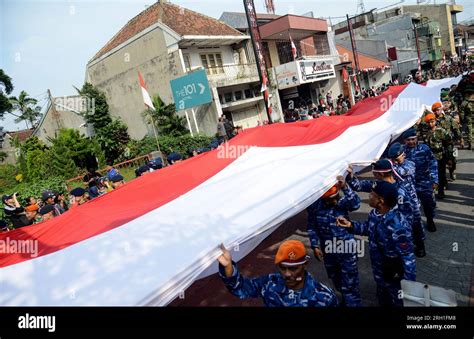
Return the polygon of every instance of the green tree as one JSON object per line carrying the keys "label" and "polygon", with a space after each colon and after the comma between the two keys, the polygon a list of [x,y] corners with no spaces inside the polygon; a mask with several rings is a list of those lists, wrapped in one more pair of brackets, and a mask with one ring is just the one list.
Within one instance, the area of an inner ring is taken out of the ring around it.
{"label": "green tree", "polygon": [[158,95],[155,95],[152,100],[155,110],[152,109],[148,109],[143,112],[142,115],[149,124],[154,124],[157,128],[160,135],[175,136],[179,136],[189,134],[189,132],[186,126],[186,118],[178,116],[176,113],[176,109],[175,104],[166,105]]}
{"label": "green tree", "polygon": [[78,169],[72,157],[72,151],[62,142],[58,141],[54,143],[49,152],[49,156],[51,173],[53,176],[65,178],[66,179],[74,177],[77,175]]}
{"label": "green tree", "polygon": [[0,69],[0,118],[1,120],[6,112],[10,112],[12,108],[12,106],[8,97],[6,96],[8,95],[12,92],[14,87],[13,88],[12,80],[9,76],[4,73],[3,69]]}
{"label": "green tree", "polygon": [[2,162],[7,158],[8,154],[6,152],[0,151],[0,162]]}
{"label": "green tree", "polygon": [[119,119],[114,119],[110,124],[103,128],[97,131],[96,135],[96,139],[101,146],[105,154],[106,160],[110,162],[114,162],[122,156],[130,140],[130,137],[128,133],[128,127]]}
{"label": "green tree", "polygon": [[[19,142],[18,138],[13,139],[13,146],[19,151],[18,158],[18,165],[20,172],[24,176],[26,180],[29,180],[27,158],[28,160],[28,154],[33,151],[39,151],[39,153],[47,152],[48,148],[38,137],[34,136],[27,139],[22,143]],[[30,167],[33,161],[30,156]]]}
{"label": "green tree", "polygon": [[7,193],[7,191],[11,189],[17,185],[17,181],[16,181],[15,177],[18,173],[16,167],[10,164],[3,164],[1,165],[0,166],[0,193]]}
{"label": "green tree", "polygon": [[32,129],[36,122],[41,116],[41,108],[38,106],[36,106],[37,100],[28,96],[28,93],[24,91],[21,91],[18,97],[11,96],[9,100],[13,108],[21,113],[14,121],[18,123],[24,120],[28,129],[28,122],[30,122]]}
{"label": "green tree", "polygon": [[26,177],[29,182],[32,182],[45,179],[51,176],[51,170],[50,157],[49,150],[45,152],[37,149],[29,151],[26,155]]}
{"label": "green tree", "polygon": [[81,90],[77,90],[79,94],[87,97],[94,101],[94,105],[88,105],[88,109],[83,115],[87,123],[91,124],[94,128],[95,134],[94,138],[98,143],[105,154],[105,160],[113,162],[122,157],[127,144],[130,140],[130,138],[126,124],[119,119],[112,119],[109,113],[109,106],[108,106],[105,94],[91,84],[89,83],[85,83]]}

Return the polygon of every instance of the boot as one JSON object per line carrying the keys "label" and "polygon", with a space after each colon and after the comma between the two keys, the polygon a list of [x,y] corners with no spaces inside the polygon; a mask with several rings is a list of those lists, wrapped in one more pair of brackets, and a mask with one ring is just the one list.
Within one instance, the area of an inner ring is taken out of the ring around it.
{"label": "boot", "polygon": [[433,220],[431,219],[432,220],[427,220],[427,230],[430,232],[436,232],[437,229],[435,224]]}

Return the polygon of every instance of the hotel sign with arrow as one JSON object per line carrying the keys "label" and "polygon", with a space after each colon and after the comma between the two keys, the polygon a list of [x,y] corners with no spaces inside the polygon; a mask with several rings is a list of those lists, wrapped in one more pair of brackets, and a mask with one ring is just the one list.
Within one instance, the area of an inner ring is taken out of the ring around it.
{"label": "hotel sign with arrow", "polygon": [[184,110],[201,105],[207,104],[212,102],[212,97],[206,72],[205,70],[198,70],[187,75],[170,81],[171,87],[173,94],[175,104],[177,110]]}

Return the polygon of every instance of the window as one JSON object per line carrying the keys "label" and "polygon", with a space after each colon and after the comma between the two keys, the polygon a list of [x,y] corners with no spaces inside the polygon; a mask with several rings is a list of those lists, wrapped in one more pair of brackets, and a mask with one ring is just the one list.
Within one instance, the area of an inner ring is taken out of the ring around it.
{"label": "window", "polygon": [[246,99],[251,98],[253,97],[252,93],[250,89],[245,89],[245,92],[244,90],[245,97]]}
{"label": "window", "polygon": [[188,54],[183,54],[183,58],[186,72],[189,72],[191,70],[190,55]]}
{"label": "window", "polygon": [[[277,49],[280,62],[280,64],[285,64],[290,62],[293,61],[293,57],[291,43],[288,39],[288,41],[277,41],[276,44]],[[295,45],[297,49],[297,56],[301,56],[300,44],[296,41],[294,41]]]}
{"label": "window", "polygon": [[236,102],[238,100],[242,100],[243,98],[243,93],[240,89],[238,92],[237,90],[234,94]]}
{"label": "window", "polygon": [[224,94],[224,98],[226,103],[231,102],[233,101],[233,97],[232,92],[229,92]]}
{"label": "window", "polygon": [[200,54],[201,60],[203,67],[208,71],[206,72],[210,75],[215,74],[219,74],[224,73],[222,59],[221,53],[210,53],[208,54]]}

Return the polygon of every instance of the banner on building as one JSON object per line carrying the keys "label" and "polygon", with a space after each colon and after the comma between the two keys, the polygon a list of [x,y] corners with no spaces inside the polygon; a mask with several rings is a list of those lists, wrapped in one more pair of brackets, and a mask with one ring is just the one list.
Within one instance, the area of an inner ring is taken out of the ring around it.
{"label": "banner on building", "polygon": [[276,67],[276,76],[279,90],[283,89],[298,86],[305,83],[310,83],[323,80],[331,79],[336,77],[334,66],[331,60],[326,59],[324,60],[303,60],[290,62]]}

